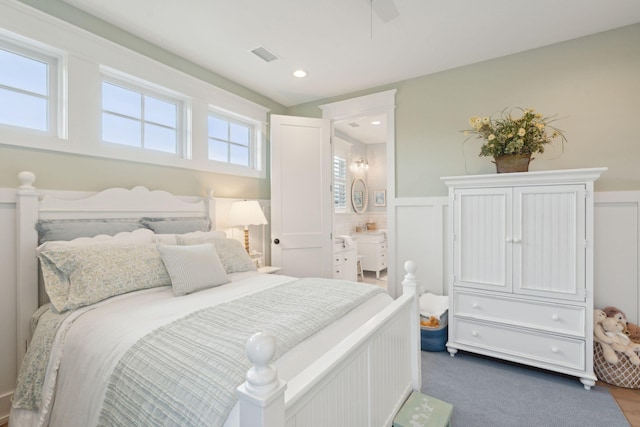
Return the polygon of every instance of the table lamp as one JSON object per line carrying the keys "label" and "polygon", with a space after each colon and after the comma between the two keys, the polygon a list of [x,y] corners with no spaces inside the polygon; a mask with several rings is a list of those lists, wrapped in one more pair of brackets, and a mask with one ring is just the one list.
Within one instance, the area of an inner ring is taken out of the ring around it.
{"label": "table lamp", "polygon": [[229,216],[230,220],[230,226],[240,226],[244,227],[244,246],[248,254],[249,252],[249,232],[248,225],[266,225],[268,222],[258,202],[256,201],[239,201],[232,203]]}

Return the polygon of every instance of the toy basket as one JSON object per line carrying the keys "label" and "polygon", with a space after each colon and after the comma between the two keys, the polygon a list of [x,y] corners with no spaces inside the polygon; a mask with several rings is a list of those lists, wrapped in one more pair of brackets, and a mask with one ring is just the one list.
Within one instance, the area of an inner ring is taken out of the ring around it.
{"label": "toy basket", "polygon": [[619,360],[617,364],[609,364],[604,358],[600,343],[594,343],[594,370],[596,375],[599,380],[619,387],[634,389],[640,389],[640,367],[633,365],[625,354],[618,353]]}
{"label": "toy basket", "polygon": [[446,344],[448,336],[448,325],[444,324],[437,327],[421,327],[421,348],[423,351],[438,352],[446,350]]}

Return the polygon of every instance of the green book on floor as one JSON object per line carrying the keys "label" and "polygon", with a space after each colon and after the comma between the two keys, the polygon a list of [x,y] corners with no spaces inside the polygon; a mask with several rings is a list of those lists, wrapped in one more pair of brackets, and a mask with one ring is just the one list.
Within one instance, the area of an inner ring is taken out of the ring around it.
{"label": "green book on floor", "polygon": [[418,392],[414,391],[409,397],[396,416],[393,421],[393,427],[445,427],[450,425],[450,420],[453,409],[453,405]]}

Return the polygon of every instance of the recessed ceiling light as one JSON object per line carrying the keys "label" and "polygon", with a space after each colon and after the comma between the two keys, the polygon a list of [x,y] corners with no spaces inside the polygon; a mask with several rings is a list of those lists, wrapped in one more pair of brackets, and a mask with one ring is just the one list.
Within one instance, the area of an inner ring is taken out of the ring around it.
{"label": "recessed ceiling light", "polygon": [[300,78],[306,77],[307,75],[306,71],[299,69],[300,70],[296,70],[293,72],[293,76]]}
{"label": "recessed ceiling light", "polygon": [[380,125],[381,123],[381,121],[377,120],[373,121],[370,123],[373,125]]}

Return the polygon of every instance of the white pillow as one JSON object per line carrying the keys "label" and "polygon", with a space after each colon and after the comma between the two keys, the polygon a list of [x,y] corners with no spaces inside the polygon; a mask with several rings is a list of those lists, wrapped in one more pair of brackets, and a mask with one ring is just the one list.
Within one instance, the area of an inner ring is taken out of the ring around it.
{"label": "white pillow", "polygon": [[94,237],[81,237],[68,241],[49,241],[38,246],[37,251],[38,254],[45,251],[65,247],[65,248],[74,247],[106,245],[122,245],[139,244],[154,243],[154,234],[152,230],[146,229],[139,229],[129,232],[120,232],[113,236],[107,235],[98,235]]}
{"label": "white pillow", "polygon": [[186,295],[201,290],[222,285],[230,281],[220,260],[213,244],[208,243],[188,246],[162,245],[157,246],[160,254],[171,279],[173,290],[175,295]]}

